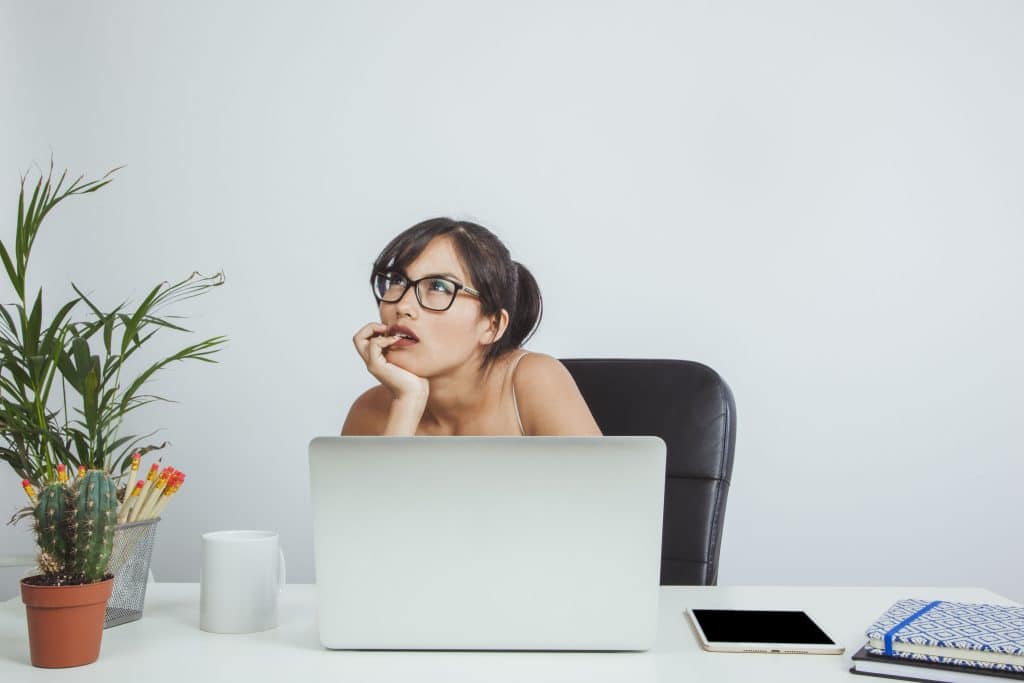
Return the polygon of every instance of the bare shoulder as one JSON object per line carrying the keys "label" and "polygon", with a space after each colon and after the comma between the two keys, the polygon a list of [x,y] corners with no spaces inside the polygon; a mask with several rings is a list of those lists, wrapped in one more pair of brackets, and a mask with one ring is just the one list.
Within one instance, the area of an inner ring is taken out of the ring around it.
{"label": "bare shoulder", "polygon": [[366,390],[353,402],[341,431],[341,435],[379,435],[383,433],[386,426],[391,403],[391,396],[389,391],[381,384]]}
{"label": "bare shoulder", "polygon": [[512,377],[520,415],[527,435],[561,435],[600,436],[601,432],[571,374],[558,359],[544,353],[530,352],[519,360]]}

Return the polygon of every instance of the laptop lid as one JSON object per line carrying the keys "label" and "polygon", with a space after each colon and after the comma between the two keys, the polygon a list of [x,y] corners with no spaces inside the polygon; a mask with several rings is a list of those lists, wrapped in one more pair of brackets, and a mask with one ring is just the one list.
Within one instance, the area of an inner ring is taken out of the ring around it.
{"label": "laptop lid", "polygon": [[463,436],[437,437],[344,436],[314,438],[309,447],[318,620],[321,643],[327,648],[370,649],[648,650],[653,644],[656,632],[665,473],[665,443],[656,436],[568,437]]}

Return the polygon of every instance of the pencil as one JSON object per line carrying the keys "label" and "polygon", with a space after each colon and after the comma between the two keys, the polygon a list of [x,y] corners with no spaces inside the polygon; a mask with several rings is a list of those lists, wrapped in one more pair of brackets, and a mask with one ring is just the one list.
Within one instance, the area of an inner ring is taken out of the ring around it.
{"label": "pencil", "polygon": [[34,488],[31,483],[27,478],[22,481],[22,486],[30,500],[33,505],[38,505],[38,500]]}
{"label": "pencil", "polygon": [[169,483],[164,495],[159,502],[158,506],[154,512],[154,516],[160,516],[169,503],[172,496],[177,492],[185,478],[185,475],[179,471],[176,474],[175,478]]}
{"label": "pencil", "polygon": [[140,492],[144,485],[144,482],[140,480],[136,484],[134,488],[129,495],[126,495],[126,497],[122,504],[118,514],[118,524],[122,524],[127,521],[129,513],[137,501],[138,501]]}
{"label": "pencil", "polygon": [[171,499],[181,487],[184,481],[185,477],[184,473],[179,472],[177,476],[176,480],[170,488],[169,492],[166,492],[164,497],[162,498],[154,516],[161,516]]}
{"label": "pencil", "polygon": [[152,488],[150,489],[146,498],[142,503],[138,517],[139,520],[148,520],[151,516],[152,510],[155,504],[163,493],[168,481],[169,481],[171,468],[166,468],[161,474]]}
{"label": "pencil", "polygon": [[152,518],[158,517],[174,491],[174,486],[177,482],[177,478],[174,478],[166,485],[162,494],[153,506],[149,516]]}
{"label": "pencil", "polygon": [[[156,476],[159,466],[158,462],[152,464],[146,478],[143,482],[143,487],[139,494],[143,501]],[[137,520],[137,514],[140,509],[140,505],[137,501],[133,506],[133,508],[129,515],[128,520],[130,522]]]}
{"label": "pencil", "polygon": [[148,519],[152,510],[153,506],[159,499],[168,483],[169,483],[177,470],[169,465],[160,474],[145,501],[145,505],[142,509],[141,517]]}
{"label": "pencil", "polygon": [[141,456],[140,452],[133,453],[132,460],[131,469],[128,482],[125,489],[125,502],[129,498],[134,491],[135,484],[137,477]]}
{"label": "pencil", "polygon": [[160,459],[152,465],[150,465],[150,471],[147,472],[145,476],[145,482],[142,486],[142,490],[138,494],[142,499],[135,504],[135,510],[139,510],[139,503],[142,503],[152,487],[157,481],[157,477],[160,472]]}

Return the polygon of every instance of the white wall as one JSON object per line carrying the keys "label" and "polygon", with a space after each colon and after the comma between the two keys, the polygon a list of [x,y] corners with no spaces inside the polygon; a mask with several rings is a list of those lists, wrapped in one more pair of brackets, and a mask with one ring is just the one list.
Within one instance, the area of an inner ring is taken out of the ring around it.
{"label": "white wall", "polygon": [[[1024,172],[1024,4],[1017,2],[501,2],[275,3],[3,1],[0,19],[0,211],[3,240],[12,239],[18,175],[53,156],[58,166],[93,175],[127,163],[111,187],[61,206],[43,226],[30,280],[45,287],[51,311],[77,281],[108,306],[166,279],[225,269],[227,285],[184,307],[197,334],[169,345],[225,332],[232,340],[217,366],[179,366],[152,387],[181,403],[140,411],[131,428],[165,428],[165,462],[189,473],[188,483],[161,525],[153,567],[158,580],[198,580],[199,534],[224,527],[280,529],[293,581],[313,580],[306,444],[312,435],[337,433],[352,399],[372,382],[351,346],[350,335],[376,314],[366,283],[368,264],[394,233],[435,214],[472,218],[492,228],[536,275],[545,297],[546,317],[529,347],[561,357],[669,357],[701,360],[720,371],[736,392],[739,420],[735,473],[726,521],[720,580],[724,584],[840,584],[979,585],[1023,601],[1020,486],[1024,473],[1021,429]],[[6,517],[23,502],[17,479],[1,470],[0,511]],[[3,552],[31,549],[27,528],[1,528]]]}

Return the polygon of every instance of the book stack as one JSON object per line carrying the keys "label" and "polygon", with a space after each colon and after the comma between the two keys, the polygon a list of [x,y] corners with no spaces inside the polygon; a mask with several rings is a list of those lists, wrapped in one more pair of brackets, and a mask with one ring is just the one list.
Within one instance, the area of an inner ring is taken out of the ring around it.
{"label": "book stack", "polygon": [[852,658],[851,673],[914,681],[945,681],[959,683],[1006,682],[1010,680],[1024,681],[1024,607],[907,599],[893,604],[866,632],[868,641]]}

